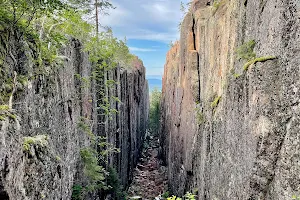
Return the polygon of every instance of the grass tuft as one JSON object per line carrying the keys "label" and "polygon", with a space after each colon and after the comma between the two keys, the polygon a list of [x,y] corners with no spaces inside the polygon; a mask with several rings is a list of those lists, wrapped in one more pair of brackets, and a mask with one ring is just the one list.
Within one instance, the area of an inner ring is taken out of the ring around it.
{"label": "grass tuft", "polygon": [[243,66],[243,70],[246,71],[247,71],[250,66],[258,62],[264,62],[269,60],[273,60],[277,58],[274,56],[267,56],[263,57],[255,58],[249,61]]}

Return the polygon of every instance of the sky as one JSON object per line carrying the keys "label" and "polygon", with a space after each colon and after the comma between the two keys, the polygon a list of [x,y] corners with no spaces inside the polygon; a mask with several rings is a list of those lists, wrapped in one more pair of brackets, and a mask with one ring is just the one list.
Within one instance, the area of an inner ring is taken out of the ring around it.
{"label": "sky", "polygon": [[[100,23],[103,25],[111,27],[114,33],[114,35],[120,39],[124,39],[126,37],[129,48],[131,52],[143,60],[146,71],[148,77],[154,77],[161,78],[165,61],[166,54],[169,48],[170,43],[179,39],[179,34],[178,25],[182,18],[182,13],[180,10],[180,0],[111,0],[116,9],[109,11],[109,15],[105,16],[101,16]],[[184,3],[189,0],[183,0]]]}

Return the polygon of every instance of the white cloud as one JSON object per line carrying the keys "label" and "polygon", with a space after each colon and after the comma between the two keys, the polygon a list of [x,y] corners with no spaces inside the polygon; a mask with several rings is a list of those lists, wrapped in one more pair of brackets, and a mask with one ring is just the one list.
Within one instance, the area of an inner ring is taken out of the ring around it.
{"label": "white cloud", "polygon": [[178,25],[181,19],[182,15],[180,11],[180,0],[153,0],[149,1],[143,0],[112,0],[113,5],[116,6],[116,9],[110,11],[110,15],[101,17],[101,21],[103,25],[110,26],[118,37],[123,38],[125,36],[129,39],[140,39],[160,41],[167,43],[175,40],[179,38]]}
{"label": "white cloud", "polygon": [[137,52],[149,52],[158,51],[156,49],[146,48],[131,47],[129,47],[130,51]]}
{"label": "white cloud", "polygon": [[177,30],[165,32],[161,32],[144,29],[140,29],[130,33],[127,38],[130,39],[150,40],[163,42],[168,43],[170,43],[170,41],[174,41],[179,38],[179,33]]}

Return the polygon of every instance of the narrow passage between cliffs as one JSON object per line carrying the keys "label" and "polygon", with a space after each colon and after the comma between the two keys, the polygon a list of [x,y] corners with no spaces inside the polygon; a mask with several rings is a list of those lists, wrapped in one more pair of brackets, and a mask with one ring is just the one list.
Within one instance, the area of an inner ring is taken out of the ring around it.
{"label": "narrow passage between cliffs", "polygon": [[163,194],[167,189],[167,174],[166,167],[162,166],[162,161],[158,158],[159,146],[159,141],[157,136],[153,136],[148,131],[146,138],[144,142],[144,146],[141,157],[134,172],[134,176],[133,181],[128,190],[128,196],[132,199],[141,199],[145,200],[160,199],[159,196]]}

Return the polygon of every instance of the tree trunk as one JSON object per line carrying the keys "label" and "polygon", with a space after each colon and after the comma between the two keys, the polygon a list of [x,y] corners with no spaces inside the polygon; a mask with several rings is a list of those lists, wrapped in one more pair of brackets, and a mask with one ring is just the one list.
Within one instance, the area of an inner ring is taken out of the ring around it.
{"label": "tree trunk", "polygon": [[99,20],[98,5],[98,0],[95,0],[95,5],[96,19],[96,35],[98,38],[99,28]]}

